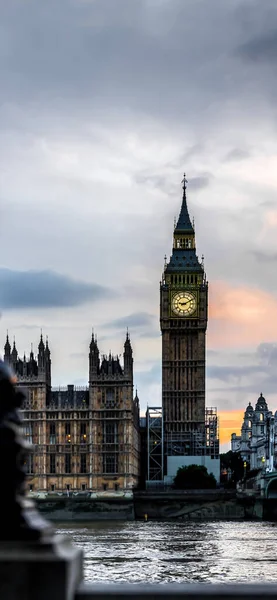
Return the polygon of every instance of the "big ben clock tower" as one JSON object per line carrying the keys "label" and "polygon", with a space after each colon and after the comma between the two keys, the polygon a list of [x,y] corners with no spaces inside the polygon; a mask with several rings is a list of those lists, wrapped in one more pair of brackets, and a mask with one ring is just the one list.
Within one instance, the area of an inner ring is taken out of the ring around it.
{"label": "big ben clock tower", "polygon": [[160,289],[160,319],[162,338],[162,397],[164,428],[165,451],[167,455],[172,454],[192,455],[200,454],[205,442],[205,393],[206,341],[208,288],[203,263],[199,262],[196,252],[194,226],[191,221],[188,211],[186,197],[186,180],[184,176],[183,185],[183,198],[180,214],[174,230],[172,254],[168,263],[166,261]]}

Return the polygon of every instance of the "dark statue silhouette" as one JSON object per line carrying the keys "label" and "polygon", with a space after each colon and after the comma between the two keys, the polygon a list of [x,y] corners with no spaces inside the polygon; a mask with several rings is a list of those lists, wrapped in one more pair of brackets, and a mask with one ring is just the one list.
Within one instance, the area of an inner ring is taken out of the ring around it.
{"label": "dark statue silhouette", "polygon": [[16,378],[9,366],[0,360],[0,472],[1,482],[0,505],[0,540],[39,540],[47,538],[52,535],[52,528],[41,516],[38,512],[33,501],[26,497],[26,462],[31,446],[23,437],[20,410],[24,396],[24,392],[16,387]]}

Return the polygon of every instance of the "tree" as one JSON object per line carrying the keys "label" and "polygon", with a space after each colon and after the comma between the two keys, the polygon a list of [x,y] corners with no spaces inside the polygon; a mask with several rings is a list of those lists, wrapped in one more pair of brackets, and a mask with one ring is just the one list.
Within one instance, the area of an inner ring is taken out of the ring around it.
{"label": "tree", "polygon": [[180,467],[174,479],[174,485],[176,489],[214,489],[216,486],[216,479],[212,473],[209,474],[206,467],[200,465],[192,464],[192,465]]}
{"label": "tree", "polygon": [[[236,483],[243,478],[245,474],[249,469],[249,465],[247,464],[245,469],[243,460],[239,452],[232,452],[231,450],[226,453],[220,455],[221,482],[227,487],[236,487]],[[228,470],[230,474],[228,478],[228,476]]]}

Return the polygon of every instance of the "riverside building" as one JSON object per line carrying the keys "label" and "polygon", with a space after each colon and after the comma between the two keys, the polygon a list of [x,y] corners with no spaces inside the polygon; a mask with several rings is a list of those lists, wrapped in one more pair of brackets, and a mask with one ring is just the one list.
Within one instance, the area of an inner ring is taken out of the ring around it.
{"label": "riverside building", "polygon": [[18,356],[15,340],[12,349],[7,335],[4,351],[4,361],[10,365],[16,373],[19,386],[25,388],[26,400],[23,409],[24,431],[26,437],[33,446],[33,451],[28,458],[26,467],[29,477],[29,490],[34,492],[41,491],[54,492],[87,491],[115,491],[130,490],[137,485],[139,474],[139,401],[137,395],[133,398],[133,352],[128,332],[124,343],[123,366],[117,356],[100,356],[96,338],[92,335],[89,351],[89,381],[87,387],[79,388],[69,385],[63,389],[53,389],[51,385],[51,355],[47,339],[45,344],[42,335],[39,343],[37,357],[32,350],[28,358],[24,355],[22,359]]}
{"label": "riverside building", "polygon": [[254,408],[250,402],[245,411],[241,429],[241,434],[239,437],[235,432],[231,436],[231,450],[240,454],[243,460],[247,463],[251,470],[256,469],[264,469],[270,472],[277,469],[277,410],[274,414],[268,409],[268,405],[262,393],[261,393],[256,402]]}

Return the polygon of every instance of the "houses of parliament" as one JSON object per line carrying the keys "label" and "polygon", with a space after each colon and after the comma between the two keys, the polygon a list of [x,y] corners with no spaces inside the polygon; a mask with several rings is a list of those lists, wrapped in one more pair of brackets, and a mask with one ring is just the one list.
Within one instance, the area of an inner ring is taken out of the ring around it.
{"label": "houses of parliament", "polygon": [[[146,438],[140,428],[139,401],[133,386],[133,352],[128,331],[124,342],[123,363],[111,354],[100,357],[96,336],[92,335],[88,355],[88,386],[78,390],[71,384],[65,389],[53,389],[51,385],[51,355],[47,339],[40,338],[36,357],[31,350],[30,357],[19,358],[15,341],[11,347],[8,335],[4,349],[4,359],[16,372],[18,385],[26,389],[26,399],[23,408],[24,435],[34,447],[26,466],[29,476],[30,491],[62,492],[67,491],[120,491],[137,488],[142,468],[140,458],[144,456],[145,480],[163,480],[164,476],[175,476],[177,467],[199,461],[199,456],[218,460],[219,446],[216,409],[207,409],[205,405],[206,353],[206,333],[208,314],[208,287],[203,262],[197,258],[194,225],[188,213],[186,194],[186,178],[183,182],[183,195],[179,217],[174,229],[172,255],[165,264],[160,285],[160,323],[162,338],[162,394],[160,411],[151,420],[149,406],[146,415]],[[209,469],[213,468],[215,461],[209,464]]]}
{"label": "houses of parliament", "polygon": [[111,355],[100,357],[96,338],[92,335],[89,350],[89,379],[87,388],[77,389],[71,384],[65,389],[55,390],[51,388],[51,355],[47,339],[45,343],[41,334],[36,358],[32,350],[29,357],[19,358],[15,341],[12,349],[7,335],[4,351],[4,361],[9,364],[17,375],[18,385],[25,390],[25,402],[23,407],[23,423],[25,436],[33,447],[33,452],[29,455],[26,467],[29,475],[29,491],[47,491],[54,492],[96,490],[126,490],[137,486],[139,470],[139,401],[137,395],[133,398],[133,352],[128,332],[124,343],[123,366],[118,358]]}

